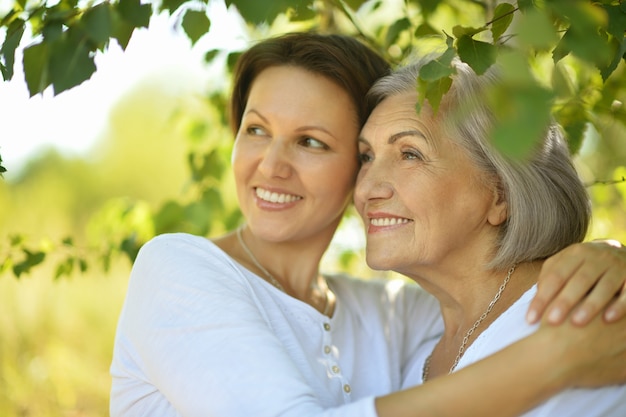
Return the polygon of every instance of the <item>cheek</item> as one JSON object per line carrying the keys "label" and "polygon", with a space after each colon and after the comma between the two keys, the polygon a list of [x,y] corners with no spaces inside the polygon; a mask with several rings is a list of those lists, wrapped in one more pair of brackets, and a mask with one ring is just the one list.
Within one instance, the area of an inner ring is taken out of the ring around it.
{"label": "cheek", "polygon": [[339,199],[342,203],[351,201],[358,168],[356,163],[351,164],[344,162],[335,165],[331,168],[324,170],[317,175],[318,180],[316,184],[319,188],[321,193],[327,195],[329,199]]}
{"label": "cheek", "polygon": [[248,141],[248,143],[244,140],[237,139],[234,144],[231,156],[231,162],[234,170],[241,170],[248,166],[250,166],[256,158],[254,148]]}

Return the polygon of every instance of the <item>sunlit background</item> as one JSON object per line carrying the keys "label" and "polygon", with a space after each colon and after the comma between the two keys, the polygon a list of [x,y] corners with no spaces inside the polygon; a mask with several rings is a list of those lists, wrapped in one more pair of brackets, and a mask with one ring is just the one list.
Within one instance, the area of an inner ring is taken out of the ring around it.
{"label": "sunlit background", "polygon": [[[242,49],[248,44],[237,15],[227,13],[223,2],[211,2],[212,31],[193,48],[187,38],[175,30],[176,21],[166,16],[153,17],[149,28],[136,31],[125,52],[113,42],[107,52],[96,57],[97,73],[80,86],[54,97],[49,89],[42,95],[30,98],[19,65],[11,82],[0,82],[0,153],[7,171],[0,183],[0,235],[4,237],[19,233],[33,240],[81,233],[76,228],[87,223],[79,219],[107,198],[130,196],[154,203],[179,195],[188,176],[184,162],[187,145],[184,132],[171,122],[176,112],[199,112],[205,91],[223,86],[225,82],[220,66],[207,67],[203,59],[204,52],[211,48]],[[110,384],[109,367],[116,321],[124,297],[130,264],[124,259],[114,262],[108,274],[97,268],[54,281],[50,266],[16,278],[9,272],[0,275],[0,416],[73,417],[99,417],[107,415]],[[0,245],[0,258],[6,248]],[[22,61],[18,51],[16,62]]]}
{"label": "sunlit background", "polygon": [[[96,56],[97,71],[92,78],[76,88],[54,96],[50,88],[43,94],[30,98],[22,73],[20,50],[16,51],[16,68],[13,80],[0,83],[0,96],[2,124],[0,151],[10,178],[18,174],[28,159],[52,147],[69,156],[90,156],[101,141],[113,108],[138,85],[152,83],[166,94],[176,97],[197,93],[206,89],[208,83],[222,83],[219,73],[211,72],[202,58],[208,48],[243,49],[247,41],[241,20],[235,13],[228,13],[223,2],[211,1],[208,9],[212,19],[211,31],[193,49],[188,38],[177,29],[175,20],[166,15],[157,16],[152,19],[149,28],[136,30],[125,52],[113,41],[107,52]],[[0,0],[0,15],[4,15],[7,7],[12,1]],[[29,40],[25,39],[23,44],[28,44]]]}

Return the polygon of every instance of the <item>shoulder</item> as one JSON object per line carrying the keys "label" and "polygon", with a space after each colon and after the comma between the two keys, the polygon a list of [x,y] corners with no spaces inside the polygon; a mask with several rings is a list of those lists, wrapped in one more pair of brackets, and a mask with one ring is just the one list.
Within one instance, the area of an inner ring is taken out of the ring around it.
{"label": "shoulder", "polygon": [[162,267],[165,265],[188,266],[199,262],[203,264],[217,262],[228,263],[232,259],[208,239],[204,237],[183,233],[170,233],[156,236],[142,246],[135,261],[135,267],[148,263]]}
{"label": "shoulder", "polygon": [[131,282],[142,282],[146,285],[167,287],[172,285],[185,283],[192,286],[232,285],[237,281],[232,278],[240,275],[237,265],[227,254],[205,237],[182,233],[160,234],[142,246],[133,265],[131,273]]}
{"label": "shoulder", "polygon": [[138,257],[161,255],[167,255],[173,252],[176,253],[191,251],[192,252],[209,252],[216,248],[211,241],[204,237],[183,233],[168,233],[159,235],[151,239],[143,245],[139,252]]}

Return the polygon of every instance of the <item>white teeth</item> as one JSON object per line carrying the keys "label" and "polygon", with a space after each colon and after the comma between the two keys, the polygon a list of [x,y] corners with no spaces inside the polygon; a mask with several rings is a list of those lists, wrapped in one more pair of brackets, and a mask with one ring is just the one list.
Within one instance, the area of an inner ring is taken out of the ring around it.
{"label": "white teeth", "polygon": [[288,194],[280,194],[275,192],[271,192],[260,188],[256,188],[256,193],[257,197],[265,201],[273,203],[288,203],[296,201],[301,199],[302,197],[294,195]]}
{"label": "white teeth", "polygon": [[374,219],[370,219],[370,223],[374,226],[391,226],[399,224],[404,224],[409,222],[409,220],[404,218],[372,218]]}

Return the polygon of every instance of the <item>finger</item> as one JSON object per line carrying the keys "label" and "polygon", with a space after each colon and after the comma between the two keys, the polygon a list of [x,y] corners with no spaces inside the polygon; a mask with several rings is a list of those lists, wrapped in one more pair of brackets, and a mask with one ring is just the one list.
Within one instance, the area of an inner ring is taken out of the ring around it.
{"label": "finger", "polygon": [[607,309],[604,314],[604,318],[607,322],[612,323],[618,321],[626,316],[626,289],[623,289],[621,293],[617,298]]}
{"label": "finger", "polygon": [[572,256],[570,248],[566,249],[550,258],[545,261],[538,276],[537,293],[531,302],[527,314],[527,321],[532,324],[538,322],[548,308],[552,315],[551,323],[560,323],[566,316],[566,311],[560,311],[558,306],[551,305],[559,293],[562,291],[568,280],[580,268],[582,263],[580,257]]}
{"label": "finger", "polygon": [[615,288],[611,296],[605,295],[608,291],[605,285],[594,294],[595,286],[598,278],[596,269],[590,276],[583,268],[579,268],[550,303],[546,309],[546,318],[549,324],[561,324],[577,305],[577,311],[578,315],[576,319],[572,318],[573,324],[586,324],[592,317],[598,313],[600,303],[603,307],[608,303],[607,298],[611,300],[617,291]]}
{"label": "finger", "polygon": [[622,287],[623,279],[617,271],[608,269],[603,276],[601,276],[596,284],[586,297],[584,297],[575,310],[572,315],[572,322],[577,325],[585,325],[593,318],[614,302]]}

